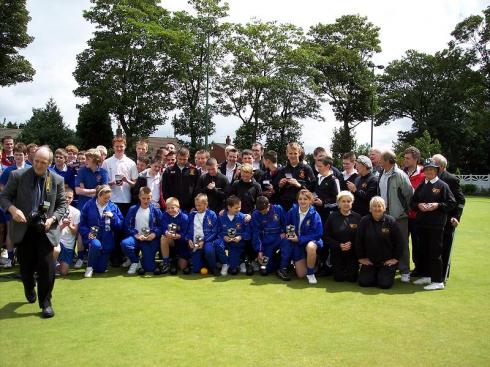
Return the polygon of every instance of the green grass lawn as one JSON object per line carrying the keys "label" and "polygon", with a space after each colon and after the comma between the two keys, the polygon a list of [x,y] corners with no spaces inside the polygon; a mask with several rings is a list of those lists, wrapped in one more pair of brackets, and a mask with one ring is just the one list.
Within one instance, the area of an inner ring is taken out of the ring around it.
{"label": "green grass lawn", "polygon": [[38,306],[25,303],[21,282],[9,277],[4,269],[0,274],[0,366],[295,366],[490,366],[490,277],[488,273],[490,222],[490,200],[486,198],[469,198],[461,225],[457,230],[451,277],[445,290],[428,292],[417,286],[400,284],[399,279],[391,290],[363,289],[353,284],[335,284],[331,278],[320,278],[318,286],[308,286],[306,280],[281,281],[274,276],[235,277],[171,276],[127,276],[122,270],[112,269],[106,275],[84,280],[82,271],[75,271],[65,279],[56,279],[53,302],[56,316],[50,320],[40,319]]}

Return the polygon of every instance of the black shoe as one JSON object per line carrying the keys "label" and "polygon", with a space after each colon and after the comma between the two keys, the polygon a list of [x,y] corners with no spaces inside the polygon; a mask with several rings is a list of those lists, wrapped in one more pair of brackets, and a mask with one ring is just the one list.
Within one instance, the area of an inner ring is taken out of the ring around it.
{"label": "black shoe", "polygon": [[253,265],[247,264],[246,267],[246,275],[250,276],[254,274],[254,270],[252,266]]}
{"label": "black shoe", "polygon": [[25,296],[27,301],[32,304],[33,303],[35,303],[37,299],[37,297],[36,293],[34,289],[29,290],[25,289]]}
{"label": "black shoe", "polygon": [[415,268],[411,273],[410,271],[410,277],[420,277],[424,276],[418,271],[419,270]]}
{"label": "black shoe", "polygon": [[290,281],[291,279],[288,274],[286,269],[278,269],[276,273],[279,278],[284,281]]}
{"label": "black shoe", "polygon": [[165,274],[169,272],[170,268],[169,264],[167,263],[163,263],[165,264],[162,264],[161,270],[161,274]]}
{"label": "black shoe", "polygon": [[332,275],[333,273],[331,268],[325,265],[321,267],[317,270],[317,271],[315,275],[318,277],[324,277]]}
{"label": "black shoe", "polygon": [[178,267],[176,267],[172,265],[171,267],[170,265],[170,269],[169,271],[171,275],[176,275],[178,271],[177,268]]}
{"label": "black shoe", "polygon": [[159,275],[161,274],[161,270],[158,266],[156,267],[155,268],[153,272],[154,275]]}
{"label": "black shoe", "polygon": [[43,308],[42,309],[42,317],[45,318],[52,318],[55,314],[54,310],[53,310],[52,306],[48,306]]}
{"label": "black shoe", "polygon": [[259,269],[260,275],[265,276],[269,275],[268,274],[268,273],[267,269],[264,268],[263,270],[261,267],[260,271]]}
{"label": "black shoe", "polygon": [[138,268],[138,275],[145,275],[145,271],[144,268],[140,268],[139,270]]}
{"label": "black shoe", "polygon": [[183,274],[187,275],[190,274],[191,270],[189,267],[184,267],[186,268],[182,269]]}
{"label": "black shoe", "polygon": [[230,269],[229,272],[231,275],[237,275],[238,273],[238,269],[236,268],[232,268],[234,269]]}

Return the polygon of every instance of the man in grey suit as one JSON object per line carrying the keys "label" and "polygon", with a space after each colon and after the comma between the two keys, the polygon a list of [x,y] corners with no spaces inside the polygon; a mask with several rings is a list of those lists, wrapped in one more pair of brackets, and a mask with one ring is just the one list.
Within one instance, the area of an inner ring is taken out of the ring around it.
{"label": "man in grey suit", "polygon": [[53,247],[59,243],[60,232],[57,226],[65,214],[67,207],[64,192],[64,179],[55,173],[48,171],[49,164],[52,162],[53,154],[49,147],[45,146],[39,148],[35,154],[32,167],[13,171],[10,176],[4,190],[0,195],[0,206],[13,217],[9,224],[11,240],[17,247],[17,254],[20,265],[20,271],[26,298],[29,303],[34,303],[36,299],[34,273],[37,272],[37,280],[39,304],[43,317],[48,318],[55,316],[51,304],[51,294],[54,286],[55,272],[55,266],[53,258]]}

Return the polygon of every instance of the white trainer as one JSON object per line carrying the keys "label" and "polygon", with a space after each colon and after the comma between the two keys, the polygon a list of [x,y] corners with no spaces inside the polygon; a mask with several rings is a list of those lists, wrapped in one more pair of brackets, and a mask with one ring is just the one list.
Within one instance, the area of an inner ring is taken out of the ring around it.
{"label": "white trainer", "polygon": [[242,262],[239,267],[240,269],[240,273],[246,273],[246,264]]}
{"label": "white trainer", "polygon": [[413,282],[414,285],[426,285],[431,284],[431,278],[429,277],[423,277]]}
{"label": "white trainer", "polygon": [[221,274],[222,276],[226,276],[228,273],[229,265],[227,264],[223,264],[221,270]]}
{"label": "white trainer", "polygon": [[83,265],[83,260],[81,259],[77,259],[77,260],[74,266],[75,269],[81,269]]}
{"label": "white trainer", "polygon": [[7,258],[5,259],[3,259],[2,264],[1,263],[0,267],[6,268],[4,269],[8,269],[12,268],[12,260]]}
{"label": "white trainer", "polygon": [[424,287],[424,290],[440,290],[444,289],[444,283],[439,283],[433,282],[428,285]]}
{"label": "white trainer", "polygon": [[402,283],[409,283],[410,281],[410,274],[408,273],[404,274],[401,274],[401,278],[400,279]]}
{"label": "white trainer", "polygon": [[314,274],[310,274],[306,275],[306,276],[309,283],[310,284],[317,284],[317,280]]}
{"label": "white trainer", "polygon": [[141,266],[139,262],[137,263],[131,263],[131,264],[127,272],[127,274],[132,275],[136,273],[140,268]]}
{"label": "white trainer", "polygon": [[84,275],[85,278],[91,278],[93,274],[93,268],[91,267],[87,267]]}
{"label": "white trainer", "polygon": [[133,265],[132,264],[130,259],[126,259],[122,264],[122,267],[127,268],[131,266],[129,265]]}

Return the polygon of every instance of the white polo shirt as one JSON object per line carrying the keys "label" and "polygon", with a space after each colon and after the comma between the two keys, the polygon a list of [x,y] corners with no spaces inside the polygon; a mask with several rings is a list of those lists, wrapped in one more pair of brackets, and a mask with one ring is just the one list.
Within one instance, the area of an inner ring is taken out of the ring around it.
{"label": "white polo shirt", "polygon": [[[134,181],[138,178],[138,172],[136,167],[136,163],[125,155],[121,159],[117,159],[114,155],[107,159],[103,162],[102,167],[108,171],[109,182],[114,182],[116,174],[122,175],[128,178],[129,180]],[[120,186],[115,185],[111,186],[112,194],[111,200],[116,203],[131,203],[131,198],[130,185],[125,182]]]}

